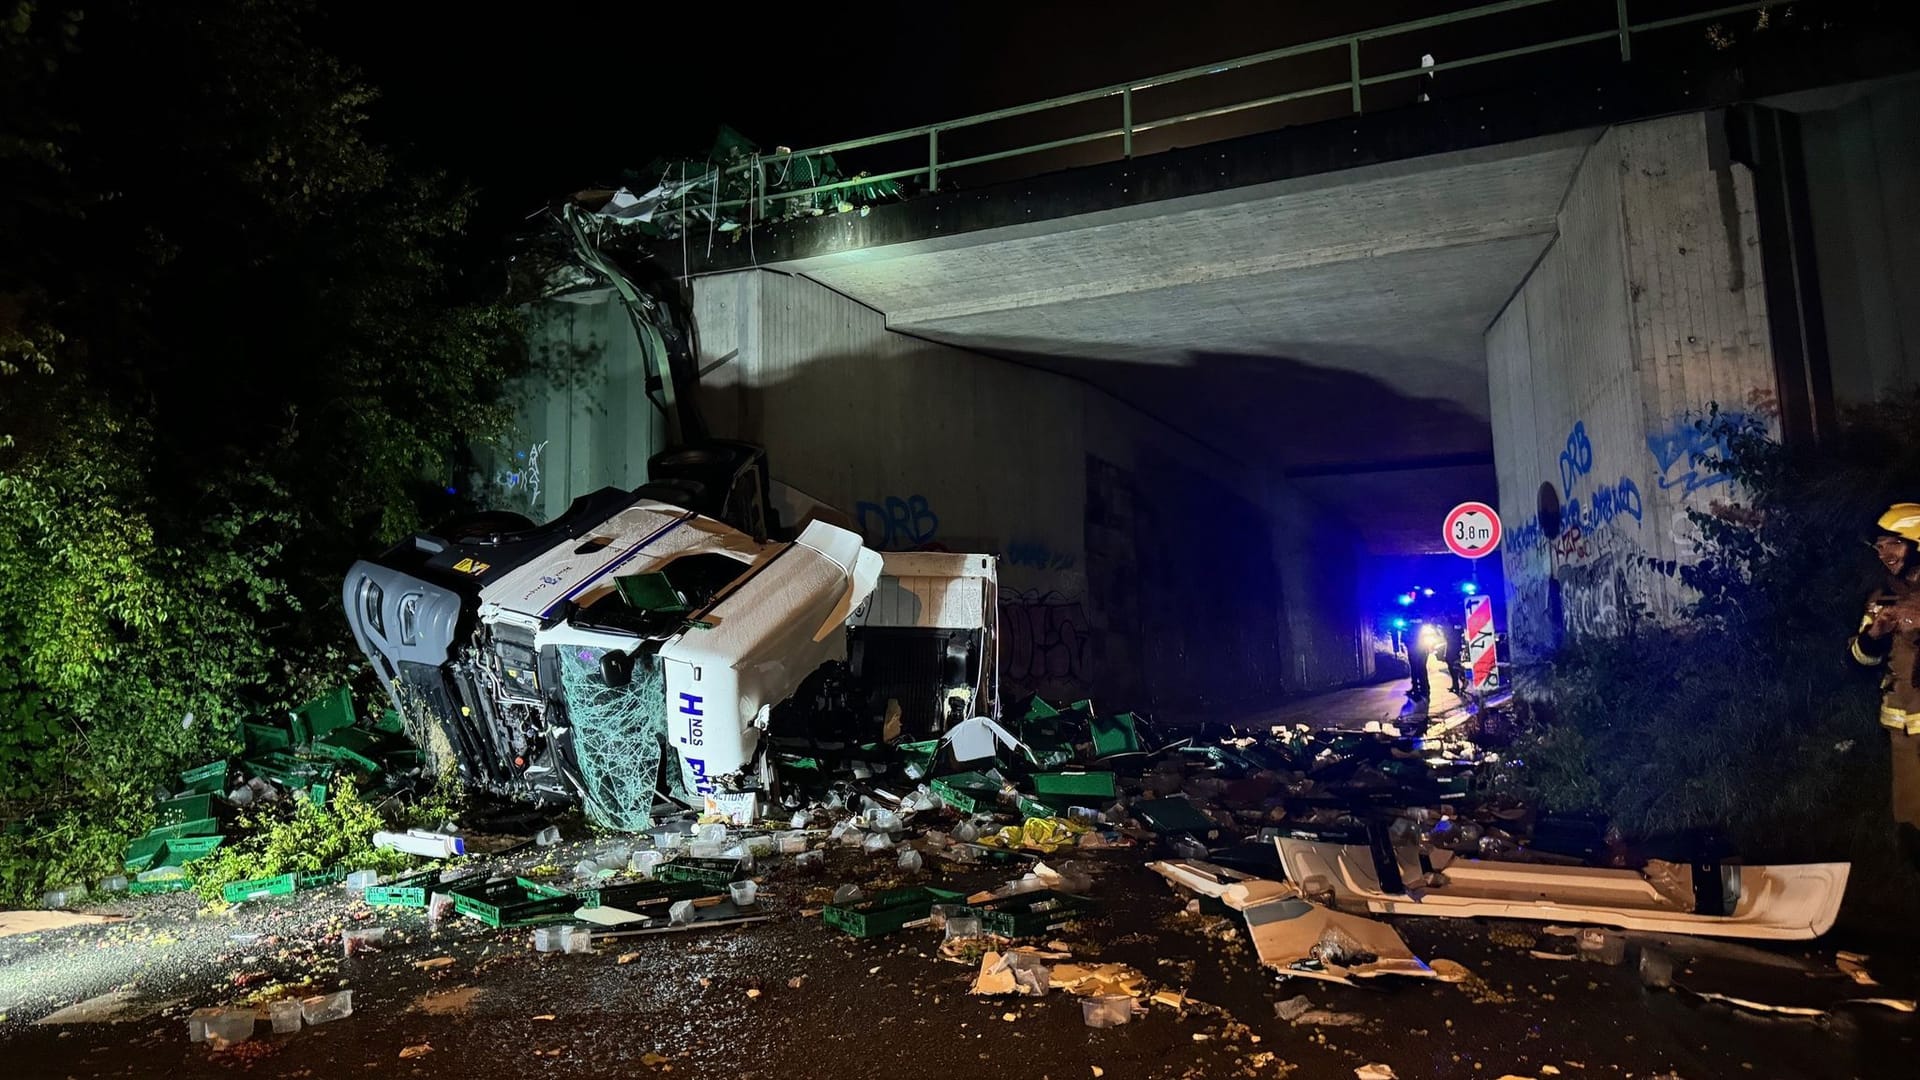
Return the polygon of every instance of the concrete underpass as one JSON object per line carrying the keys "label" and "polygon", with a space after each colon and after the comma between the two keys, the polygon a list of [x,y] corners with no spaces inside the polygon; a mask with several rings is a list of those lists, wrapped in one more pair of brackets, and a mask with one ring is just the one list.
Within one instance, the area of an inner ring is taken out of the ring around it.
{"label": "concrete underpass", "polygon": [[[1508,530],[1496,581],[1517,669],[1571,635],[1617,629],[1630,611],[1670,612],[1683,598],[1675,570],[1692,553],[1686,515],[1727,492],[1693,462],[1691,421],[1711,406],[1756,414],[1791,438],[1815,432],[1839,407],[1920,377],[1913,249],[1920,92],[1896,59],[1844,51],[1798,72],[1676,90],[1673,81],[1616,87],[1605,108],[1546,97],[1425,104],[771,228],[678,254],[693,288],[702,343],[703,403],[716,434],[764,443],[777,481],[842,513],[877,547],[991,551],[1001,556],[1003,676],[1006,688],[1168,710],[1250,706],[1374,677],[1382,566],[1439,551],[1441,516],[1466,498],[1494,502]],[[632,379],[591,409],[561,395],[528,412],[540,439],[547,512],[599,482],[623,483],[653,445]],[[551,344],[618,354],[618,318],[594,302],[554,305]]]}

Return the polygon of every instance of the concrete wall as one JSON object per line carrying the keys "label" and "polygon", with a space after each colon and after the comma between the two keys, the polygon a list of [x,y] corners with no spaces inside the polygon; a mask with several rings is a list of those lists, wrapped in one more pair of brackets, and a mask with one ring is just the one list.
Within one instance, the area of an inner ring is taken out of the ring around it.
{"label": "concrete wall", "polygon": [[1800,114],[1809,203],[1835,399],[1842,405],[1861,403],[1920,383],[1920,246],[1913,241],[1920,236],[1920,81],[1875,86],[1840,107]]}
{"label": "concrete wall", "polygon": [[753,269],[695,279],[695,303],[703,356],[703,400],[715,433],[765,444],[774,478],[843,511],[877,547],[988,551],[1002,556],[1002,679],[1010,691],[1065,696],[1093,693],[1112,707],[1179,708],[1260,698],[1299,688],[1284,644],[1288,620],[1264,490],[1242,466],[1076,380],[888,331],[882,314],[806,278]]}
{"label": "concrete wall", "polygon": [[645,483],[648,458],[662,447],[664,428],[645,392],[645,362],[623,309],[610,293],[578,302],[547,302],[529,309],[529,344],[534,371],[522,383],[513,434],[500,445],[481,449],[477,494],[483,504],[545,521],[563,512],[574,497],[607,486],[630,488]]}
{"label": "concrete wall", "polygon": [[1685,598],[1675,572],[1693,554],[1687,511],[1727,496],[1725,481],[1695,464],[1690,455],[1706,449],[1692,424],[1713,403],[1725,410],[1770,415],[1774,389],[1755,227],[1752,178],[1745,167],[1727,162],[1718,113],[1697,113],[1613,128],[1597,141],[1576,174],[1559,213],[1557,238],[1486,334],[1500,510],[1509,530],[1503,553],[1514,656],[1521,661],[1546,655],[1567,635],[1620,633],[1636,616],[1668,617]]}

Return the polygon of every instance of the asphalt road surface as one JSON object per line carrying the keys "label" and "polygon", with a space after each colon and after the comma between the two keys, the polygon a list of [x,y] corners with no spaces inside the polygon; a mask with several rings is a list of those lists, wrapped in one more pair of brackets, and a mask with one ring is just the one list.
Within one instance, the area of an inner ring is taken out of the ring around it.
{"label": "asphalt road surface", "polygon": [[[430,1077],[496,1078],[664,1076],[748,1080],[794,1077],[987,1080],[1024,1078],[1233,1077],[1354,1078],[1357,1067],[1382,1063],[1400,1078],[1913,1077],[1917,1017],[1841,999],[1866,996],[1914,997],[1915,958],[1882,951],[1866,964],[1881,986],[1860,987],[1834,967],[1834,943],[1680,959],[1679,983],[1772,1004],[1807,1004],[1831,1010],[1817,1019],[1776,1019],[1674,990],[1646,990],[1633,967],[1533,957],[1531,949],[1566,950],[1538,924],[1411,918],[1391,920],[1420,957],[1461,962],[1476,978],[1461,984],[1396,979],[1358,988],[1278,978],[1258,964],[1236,915],[1187,914],[1188,899],[1143,867],[1143,851],[1091,852],[1054,861],[1092,874],[1100,913],[1058,933],[1077,959],[1131,963],[1157,988],[1186,992],[1187,1008],[1151,1004],[1129,1025],[1101,1030],[1084,1027],[1079,1001],[1059,989],[1040,999],[970,996],[973,969],[938,958],[938,933],[914,928],[872,941],[855,940],[806,913],[843,881],[877,887],[899,879],[893,857],[841,849],[814,875],[779,866],[764,875],[759,906],[774,918],[749,926],[597,942],[594,955],[535,954],[527,930],[494,931],[466,917],[429,930],[422,912],[366,908],[337,888],[207,913],[188,895],[134,900],[100,909],[133,913],[132,921],[0,938],[0,1029],[9,1077]],[[186,1014],[194,1007],[351,987],[353,1016],[277,1036],[262,1021],[253,1039],[221,1050],[188,1041]],[[1007,878],[1007,869],[958,868],[929,857],[925,880],[974,889]],[[368,925],[391,928],[381,951],[342,958],[339,931]],[[515,869],[570,865],[589,841],[506,859]],[[1305,994],[1317,1011],[1294,1023],[1275,1017],[1275,1004]],[[64,1023],[38,1022],[65,1007]]]}

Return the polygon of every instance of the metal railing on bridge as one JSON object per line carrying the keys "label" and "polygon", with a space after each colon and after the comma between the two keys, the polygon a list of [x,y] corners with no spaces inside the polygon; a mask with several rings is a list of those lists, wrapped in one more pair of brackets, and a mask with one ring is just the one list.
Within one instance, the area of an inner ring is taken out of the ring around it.
{"label": "metal railing on bridge", "polygon": [[[1363,113],[1367,88],[1430,78],[1436,74],[1606,41],[1616,41],[1621,63],[1633,60],[1634,36],[1689,24],[1709,24],[1733,15],[1791,6],[1778,0],[1732,4],[1655,19],[1630,20],[1627,0],[1611,0],[1612,20],[1603,28],[1431,63],[1368,74],[1362,70],[1363,49],[1367,44],[1534,8],[1556,7],[1591,18],[1606,0],[1505,0],[1453,12],[1326,38],[956,119],[798,150],[756,155],[719,168],[714,180],[741,177],[751,195],[719,200],[722,183],[711,183],[714,198],[690,197],[683,182],[676,206],[660,208],[657,217],[685,219],[689,213],[717,219],[722,211],[748,209],[747,221],[781,218],[777,205],[886,181],[923,181],[921,192],[938,191],[942,174],[965,167],[1011,160],[1104,141],[1116,141],[1119,158],[1132,158],[1137,135],[1296,101],[1346,95],[1349,115]],[[1200,80],[1282,60],[1324,57],[1345,51],[1348,71],[1344,79],[1146,120],[1135,119],[1135,96],[1145,90]],[[1114,103],[1118,123],[1091,131],[953,159],[941,158],[942,135],[1006,120],[1049,113],[1104,100]],[[767,171],[786,162],[924,140],[925,164],[790,190],[768,190]]]}

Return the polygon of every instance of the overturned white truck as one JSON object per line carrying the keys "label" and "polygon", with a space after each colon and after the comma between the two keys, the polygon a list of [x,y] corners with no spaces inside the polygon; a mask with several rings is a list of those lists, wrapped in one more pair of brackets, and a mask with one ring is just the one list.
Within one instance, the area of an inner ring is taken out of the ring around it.
{"label": "overturned white truck", "polygon": [[650,485],[632,493],[608,488],[577,499],[567,513],[544,525],[489,516],[442,536],[421,534],[351,568],[342,595],[357,642],[389,687],[414,739],[473,786],[536,802],[578,801],[593,820],[613,828],[645,828],[658,796],[737,818],[747,818],[778,783],[770,743],[784,734],[810,746],[872,747],[931,738],[974,714],[993,715],[996,566],[991,555],[874,552],[847,529],[813,520],[787,542],[764,542],[727,523],[657,497],[672,485]]}
{"label": "overturned white truck", "polygon": [[600,246],[618,223],[567,202],[549,214],[547,265],[551,297],[586,292],[616,296],[629,317],[643,359],[646,394],[659,410],[670,446],[648,461],[649,482],[632,491],[608,487],[577,498],[565,513],[542,525],[512,513],[486,512],[434,534],[418,534],[349,570],[342,597],[357,643],[387,685],[412,737],[440,767],[456,769],[468,785],[535,802],[579,802],[592,820],[616,829],[645,828],[657,797],[742,818],[777,784],[773,742],[791,743],[796,761],[885,757],[891,746],[934,738],[970,716],[997,716],[993,626],[997,609],[995,559],[981,555],[876,552],[849,530],[815,519],[784,535],[770,519],[771,486],[763,447],[711,437],[698,406],[699,353],[689,294],[670,272],[644,259],[625,269]]}

